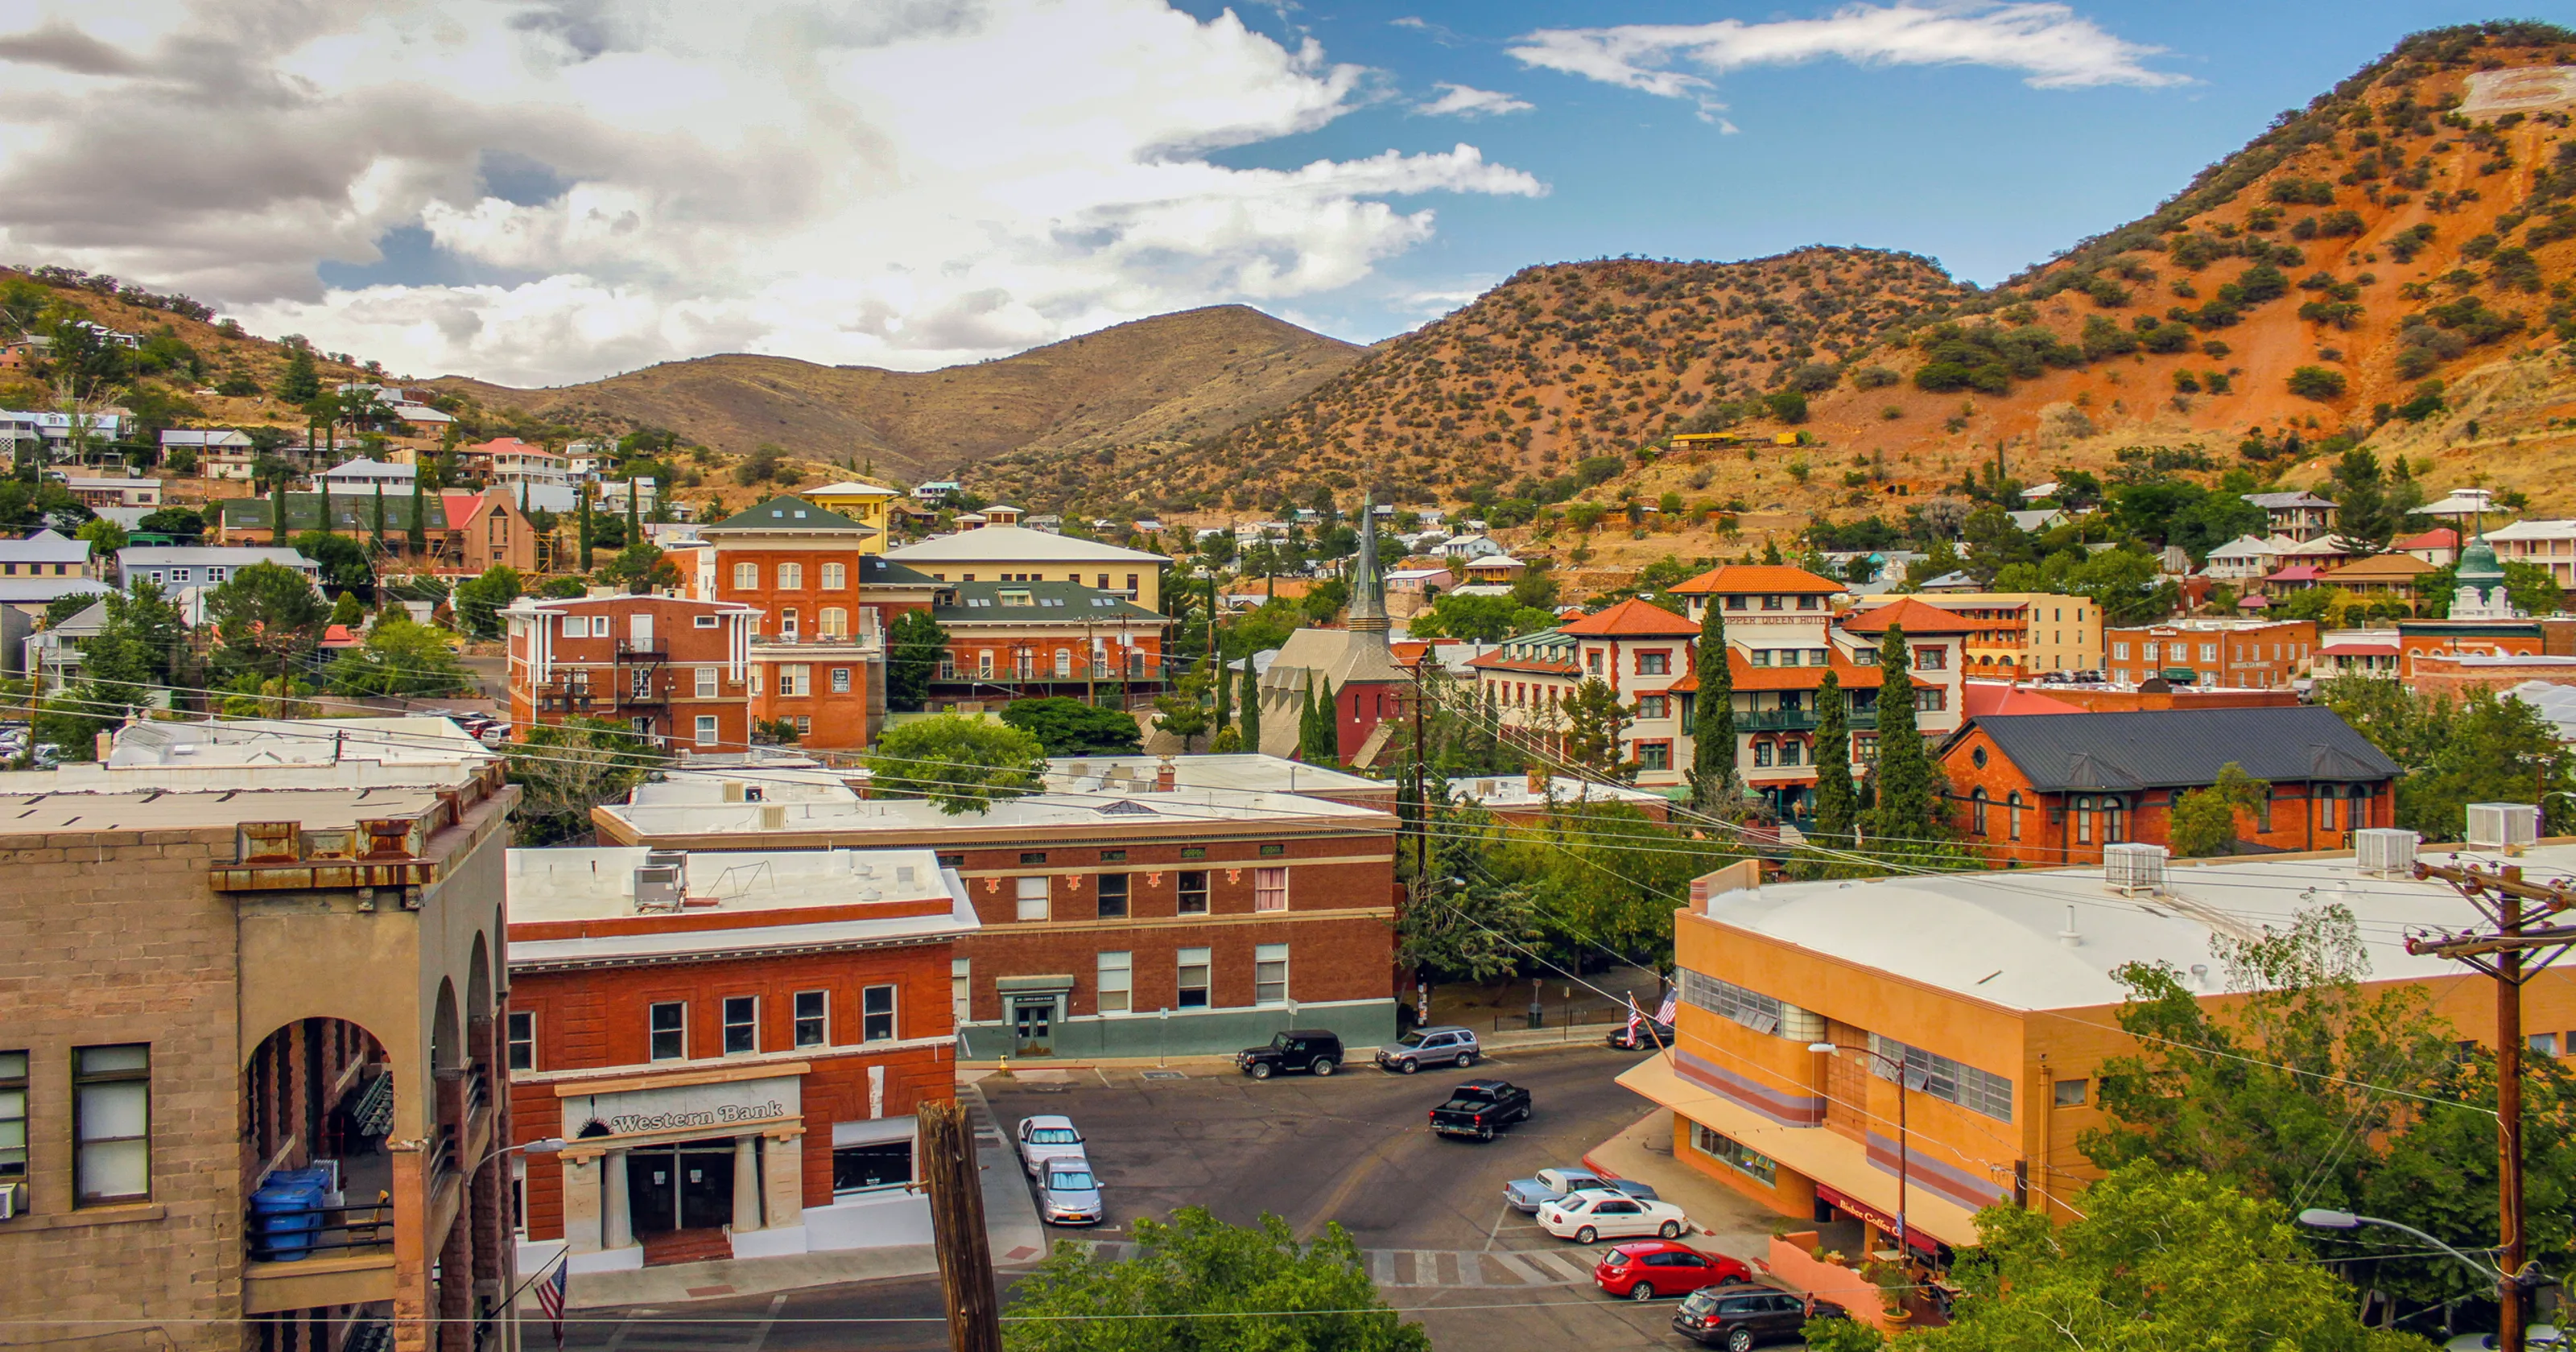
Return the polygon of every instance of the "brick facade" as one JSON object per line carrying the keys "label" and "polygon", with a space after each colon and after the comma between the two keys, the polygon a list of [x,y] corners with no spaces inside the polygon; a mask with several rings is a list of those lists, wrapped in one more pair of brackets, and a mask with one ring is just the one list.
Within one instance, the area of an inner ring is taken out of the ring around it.
{"label": "brick facade", "polygon": [[700,576],[713,576],[711,598],[754,608],[761,612],[752,640],[749,713],[755,721],[792,723],[798,743],[819,749],[856,749],[868,745],[883,707],[881,616],[861,605],[863,543],[874,536],[867,528],[796,498],[778,498],[738,514],[702,532],[712,542]]}
{"label": "brick facade", "polygon": [[2265,689],[2281,689],[2310,669],[2319,640],[2319,626],[2313,621],[2186,620],[2168,624],[2109,628],[2105,635],[2105,672],[2114,682],[2135,683],[2173,671],[2191,671],[2194,686]]}
{"label": "brick facade", "polygon": [[523,598],[502,614],[508,622],[510,722],[515,729],[587,716],[625,722],[673,747],[732,753],[747,745],[749,631],[758,614],[745,607],[662,596],[612,595],[552,601]]}

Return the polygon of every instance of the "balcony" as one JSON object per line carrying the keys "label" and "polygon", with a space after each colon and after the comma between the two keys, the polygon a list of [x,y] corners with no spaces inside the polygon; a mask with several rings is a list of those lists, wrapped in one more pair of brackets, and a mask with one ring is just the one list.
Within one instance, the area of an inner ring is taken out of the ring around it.
{"label": "balcony", "polygon": [[[1813,732],[1820,722],[1816,710],[1765,710],[1735,714],[1735,729],[1741,733],[1795,732]],[[1874,730],[1876,725],[1875,709],[1846,712],[1846,728],[1853,730]]]}
{"label": "balcony", "polygon": [[620,707],[657,707],[667,704],[671,697],[668,693],[648,684],[642,687],[629,686],[614,703]]}
{"label": "balcony", "polygon": [[648,658],[655,661],[667,660],[670,645],[666,638],[656,637],[618,639],[616,643],[616,651],[620,658]]}

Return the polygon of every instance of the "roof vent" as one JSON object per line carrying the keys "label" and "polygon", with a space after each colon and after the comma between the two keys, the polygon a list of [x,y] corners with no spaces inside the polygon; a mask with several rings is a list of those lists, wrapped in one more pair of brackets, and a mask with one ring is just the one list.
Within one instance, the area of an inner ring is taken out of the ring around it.
{"label": "roof vent", "polygon": [[760,827],[763,831],[783,830],[786,824],[786,807],[782,804],[764,804],[759,805]]}
{"label": "roof vent", "polygon": [[738,803],[746,801],[746,786],[742,781],[728,780],[722,783],[722,801],[728,803]]}
{"label": "roof vent", "polygon": [[2082,947],[2082,934],[2076,928],[2075,905],[2069,904],[2066,909],[2066,927],[2055,935],[2061,945],[2070,948]]}
{"label": "roof vent", "polygon": [[685,904],[686,854],[677,852],[649,851],[644,863],[635,870],[633,886],[635,908],[639,911],[677,911]]}
{"label": "roof vent", "polygon": [[2134,842],[2104,846],[2105,886],[2125,896],[2143,892],[2151,894],[2162,891],[2169,852],[2165,846]]}
{"label": "roof vent", "polygon": [[2395,828],[2363,828],[2353,832],[2358,869],[2382,878],[2410,874],[2421,839],[2417,832]]}
{"label": "roof vent", "polygon": [[2514,803],[2476,803],[2466,806],[2466,843],[2483,848],[2515,849],[2535,843],[2538,837],[2539,809],[2533,805]]}

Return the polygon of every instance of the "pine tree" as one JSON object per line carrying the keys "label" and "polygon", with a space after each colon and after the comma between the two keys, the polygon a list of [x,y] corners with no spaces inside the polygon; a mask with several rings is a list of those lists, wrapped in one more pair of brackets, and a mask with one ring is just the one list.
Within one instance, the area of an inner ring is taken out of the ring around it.
{"label": "pine tree", "polygon": [[1735,796],[1737,747],[1732,708],[1732,683],[1721,597],[1710,595],[1693,658],[1699,687],[1695,702],[1692,731],[1695,741],[1694,762],[1691,776],[1692,806],[1703,813],[1721,807]]}
{"label": "pine tree", "polygon": [[1870,817],[1870,832],[1881,839],[1914,840],[1933,838],[1941,825],[1934,816],[1933,770],[1916,722],[1909,658],[1901,625],[1889,625],[1879,645],[1880,695],[1877,706],[1876,806]]}
{"label": "pine tree", "polygon": [[309,346],[298,344],[290,349],[286,369],[277,388],[278,395],[286,402],[299,405],[318,397],[321,389],[319,377],[312,351]]}
{"label": "pine tree", "polygon": [[1850,752],[1846,700],[1837,677],[1828,670],[1817,692],[1818,729],[1813,748],[1813,760],[1816,767],[1815,806],[1816,832],[1830,840],[1848,841],[1854,819],[1854,787],[1850,772]]}

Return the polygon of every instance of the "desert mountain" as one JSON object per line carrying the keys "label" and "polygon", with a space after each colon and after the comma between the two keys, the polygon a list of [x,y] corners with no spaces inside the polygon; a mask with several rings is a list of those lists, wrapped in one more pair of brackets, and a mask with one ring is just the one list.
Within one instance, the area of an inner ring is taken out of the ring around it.
{"label": "desert mountain", "polygon": [[659,425],[720,451],[739,455],[772,443],[798,457],[857,467],[873,460],[878,471],[917,480],[964,473],[1003,451],[1063,459],[1104,447],[1174,444],[1208,436],[1280,408],[1349,366],[1364,350],[1240,306],[1227,304],[1131,322],[994,361],[922,373],[818,365],[789,358],[736,354],[673,362],[582,385],[525,391],[452,376],[428,384],[493,409],[515,409],[548,422],[607,431]]}

